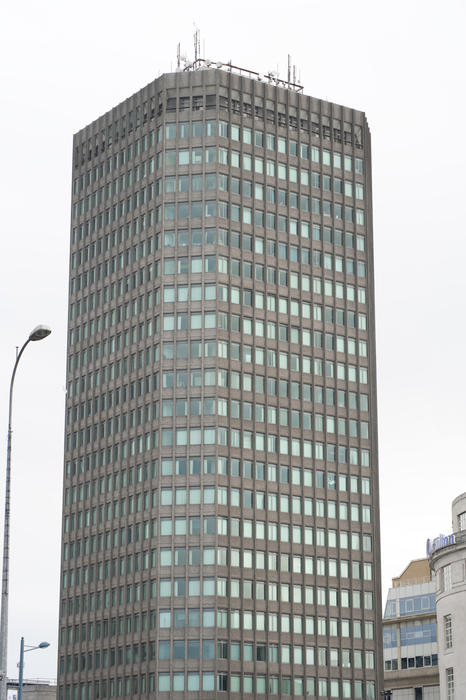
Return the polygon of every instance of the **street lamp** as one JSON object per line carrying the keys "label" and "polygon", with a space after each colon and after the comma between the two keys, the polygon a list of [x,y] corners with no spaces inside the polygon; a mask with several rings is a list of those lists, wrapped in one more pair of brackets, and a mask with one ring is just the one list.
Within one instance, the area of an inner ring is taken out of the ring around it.
{"label": "street lamp", "polygon": [[34,646],[26,645],[24,643],[24,639],[25,638],[21,637],[20,650],[19,672],[18,689],[18,700],[22,700],[23,692],[23,681],[24,659],[24,653],[30,651],[49,647],[51,645],[47,642],[42,642],[38,645]]}
{"label": "street lamp", "polygon": [[5,501],[3,545],[1,608],[0,633],[0,700],[7,700],[7,652],[8,630],[8,598],[9,576],[9,537],[10,515],[10,497],[11,463],[12,423],[12,405],[14,381],[18,364],[25,349],[29,343],[44,339],[51,333],[51,329],[44,325],[39,325],[32,330],[29,336],[17,354],[10,382],[7,446]]}

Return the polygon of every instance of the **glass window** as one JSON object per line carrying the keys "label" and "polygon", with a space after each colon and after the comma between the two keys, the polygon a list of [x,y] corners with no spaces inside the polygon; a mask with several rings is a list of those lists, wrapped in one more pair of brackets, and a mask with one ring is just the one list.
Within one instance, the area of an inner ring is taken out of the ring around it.
{"label": "glass window", "polygon": [[454,668],[446,668],[446,676],[447,700],[455,700],[455,693],[454,672]]}
{"label": "glass window", "polygon": [[445,649],[449,649],[453,646],[452,623],[452,616],[453,615],[449,614],[444,616],[443,620],[444,622],[444,641]]}
{"label": "glass window", "polygon": [[158,688],[159,692],[166,692],[170,691],[170,674],[166,673],[159,673],[158,678]]}

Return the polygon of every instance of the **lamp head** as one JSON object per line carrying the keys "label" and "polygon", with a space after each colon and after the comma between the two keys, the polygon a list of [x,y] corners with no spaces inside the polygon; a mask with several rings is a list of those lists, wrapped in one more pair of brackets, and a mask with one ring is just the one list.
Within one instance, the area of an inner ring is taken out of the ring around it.
{"label": "lamp head", "polygon": [[38,646],[40,649],[49,647],[50,645],[49,643],[44,641],[45,642],[41,642]]}
{"label": "lamp head", "polygon": [[37,325],[31,332],[29,336],[29,341],[36,341],[41,340],[45,338],[51,334],[51,327],[44,325]]}

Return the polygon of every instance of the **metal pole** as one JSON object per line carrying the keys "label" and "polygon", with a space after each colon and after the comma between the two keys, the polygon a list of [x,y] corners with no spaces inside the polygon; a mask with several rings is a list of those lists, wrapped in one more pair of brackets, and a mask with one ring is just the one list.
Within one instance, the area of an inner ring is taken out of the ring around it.
{"label": "metal pole", "polygon": [[8,632],[8,598],[9,576],[9,538],[10,516],[10,498],[11,464],[12,424],[12,412],[13,390],[15,376],[19,361],[26,347],[30,341],[29,337],[17,355],[10,382],[8,425],[6,474],[4,522],[2,575],[1,608],[0,635],[0,700],[7,700],[7,654]]}
{"label": "metal pole", "polygon": [[19,672],[18,689],[18,700],[22,700],[23,692],[23,681],[24,659],[24,637],[21,637],[20,650]]}

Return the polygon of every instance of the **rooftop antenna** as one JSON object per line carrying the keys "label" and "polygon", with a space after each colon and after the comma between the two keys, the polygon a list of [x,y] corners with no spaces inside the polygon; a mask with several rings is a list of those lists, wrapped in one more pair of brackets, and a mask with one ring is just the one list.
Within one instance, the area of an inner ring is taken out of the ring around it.
{"label": "rooftop antenna", "polygon": [[181,66],[181,54],[180,43],[178,43],[177,48],[177,69],[180,70]]}
{"label": "rooftop antenna", "polygon": [[194,41],[194,63],[196,63],[200,58],[200,32],[198,28],[197,28],[195,24]]}
{"label": "rooftop antenna", "polygon": [[290,86],[291,78],[291,56],[292,55],[288,54],[288,87]]}

